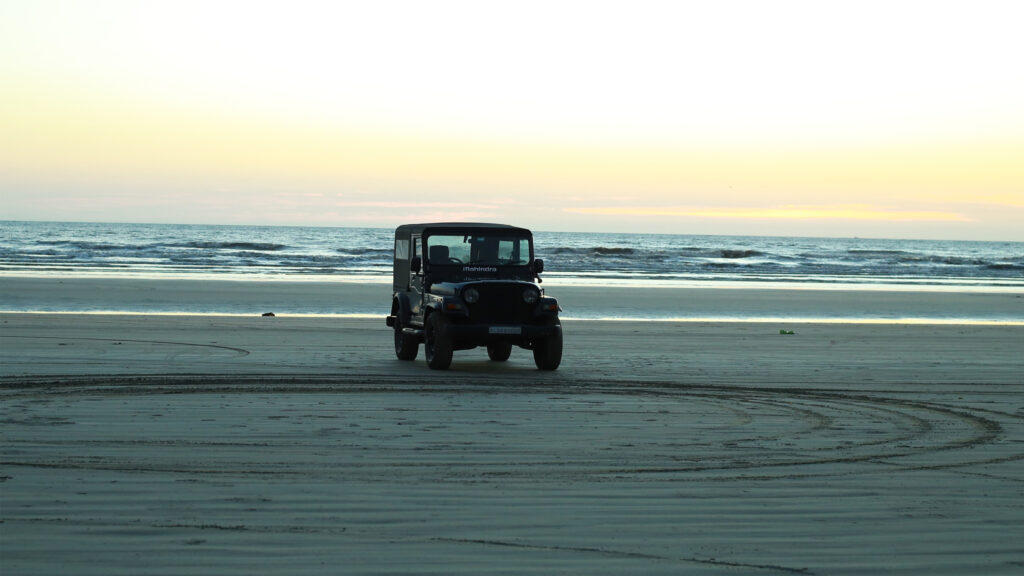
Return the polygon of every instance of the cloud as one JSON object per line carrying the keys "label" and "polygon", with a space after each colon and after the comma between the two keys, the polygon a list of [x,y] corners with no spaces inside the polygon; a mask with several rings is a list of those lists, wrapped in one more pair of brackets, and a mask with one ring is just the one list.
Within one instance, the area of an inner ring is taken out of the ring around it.
{"label": "cloud", "polygon": [[498,217],[494,213],[478,211],[454,211],[445,210],[441,211],[428,211],[418,212],[411,218],[409,214],[401,213],[372,212],[340,215],[331,213],[330,220],[339,225],[362,225],[384,227],[392,226],[413,221],[429,222],[490,221]]}
{"label": "cloud", "polygon": [[1024,208],[1024,193],[977,193],[966,199],[957,201],[962,204],[977,204],[1017,208]]}
{"label": "cloud", "polygon": [[609,216],[674,217],[750,220],[846,220],[908,222],[920,221],[941,222],[966,222],[974,220],[958,213],[938,211],[906,210],[866,205],[789,205],[784,206],[760,208],[710,207],[642,207],[590,207],[566,208],[565,212],[588,215]]}

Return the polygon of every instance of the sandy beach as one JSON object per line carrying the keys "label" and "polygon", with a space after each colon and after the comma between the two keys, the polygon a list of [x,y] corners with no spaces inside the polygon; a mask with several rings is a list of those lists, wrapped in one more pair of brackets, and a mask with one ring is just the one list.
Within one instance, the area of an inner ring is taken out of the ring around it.
{"label": "sandy beach", "polygon": [[[508,363],[491,363],[483,350],[457,352],[450,372],[395,359],[390,332],[381,318],[338,318],[260,315],[262,302],[247,316],[128,314],[0,313],[0,573],[19,574],[914,574],[1020,574],[1024,561],[1024,325],[567,320],[564,364],[554,374],[536,371],[529,352],[516,349]],[[855,313],[869,296],[815,292],[812,305]],[[997,295],[983,301],[1004,317],[1019,315],[1020,297]],[[806,293],[771,294],[774,304],[798,310]],[[943,294],[946,305],[976,306],[978,295]],[[717,305],[690,291],[684,300],[698,311]],[[138,292],[115,283],[107,294]],[[229,298],[251,298],[244,289]]]}

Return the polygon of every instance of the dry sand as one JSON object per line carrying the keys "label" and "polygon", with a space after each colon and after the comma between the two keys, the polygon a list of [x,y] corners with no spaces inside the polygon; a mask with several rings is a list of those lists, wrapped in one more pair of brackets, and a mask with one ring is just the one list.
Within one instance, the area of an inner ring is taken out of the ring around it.
{"label": "dry sand", "polygon": [[528,352],[516,349],[509,363],[489,363],[483,350],[458,352],[448,373],[395,359],[384,319],[122,315],[0,314],[0,574],[481,574],[1021,574],[1024,568],[1024,326],[567,321],[565,361],[556,373],[537,372]]}

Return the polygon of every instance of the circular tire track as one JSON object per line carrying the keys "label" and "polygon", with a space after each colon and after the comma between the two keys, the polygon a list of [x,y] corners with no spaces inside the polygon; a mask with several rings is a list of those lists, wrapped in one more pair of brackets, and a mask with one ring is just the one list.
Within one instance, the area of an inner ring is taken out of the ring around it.
{"label": "circular tire track", "polygon": [[[752,388],[715,387],[702,393],[699,387],[684,392],[658,393],[670,397],[696,394],[715,399],[718,404],[763,408],[748,414],[748,425],[733,430],[737,438],[724,441],[724,449],[691,466],[647,466],[609,471],[616,474],[659,475],[703,473],[718,479],[743,478],[773,478],[865,473],[878,470],[863,464],[882,464],[892,470],[965,467],[1009,458],[991,459],[972,453],[973,448],[996,441],[1004,432],[1004,426],[992,418],[933,403],[843,393]],[[1018,453],[1008,459],[1024,459],[1024,454]],[[784,421],[783,425],[769,423],[772,419]],[[748,435],[741,434],[746,428],[755,433]]]}
{"label": "circular tire track", "polygon": [[[251,354],[248,350],[240,348],[214,344],[205,344],[185,342],[179,342],[152,340],[84,337],[27,336],[12,336],[0,335],[0,338],[9,338],[56,341],[63,343],[67,343],[75,341],[90,342],[106,342],[119,345],[125,343],[151,345],[164,345],[168,346],[220,350],[231,352],[231,357],[241,357]],[[178,350],[168,353],[172,357],[180,355],[182,351]]]}
{"label": "circular tire track", "polygon": [[[350,376],[343,381],[320,377],[79,377],[48,382],[4,381],[0,421],[5,437],[3,465],[199,474],[259,474],[290,477],[357,477],[435,482],[628,481],[771,479],[965,467],[1024,458],[1021,450],[977,450],[1020,428],[1019,415],[974,412],[939,403],[843,392],[752,387],[569,381],[558,385],[533,385],[492,376],[413,386],[394,378]],[[96,410],[118,413],[126,395],[132,397],[130,413],[121,415],[133,436],[119,437],[105,427],[83,425]]]}

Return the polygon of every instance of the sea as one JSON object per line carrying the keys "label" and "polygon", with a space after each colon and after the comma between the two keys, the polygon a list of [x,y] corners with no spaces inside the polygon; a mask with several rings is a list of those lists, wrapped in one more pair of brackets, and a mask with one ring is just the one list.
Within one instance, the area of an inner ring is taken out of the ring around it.
{"label": "sea", "polygon": [[[554,284],[649,286],[695,286],[740,285],[778,287],[820,287],[851,286],[920,290],[1024,291],[1024,242],[737,236],[670,234],[636,234],[535,231],[536,256],[545,260],[544,280]],[[382,228],[313,227],[0,221],[0,275],[105,276],[115,277],[265,279],[390,282],[394,230]]]}

